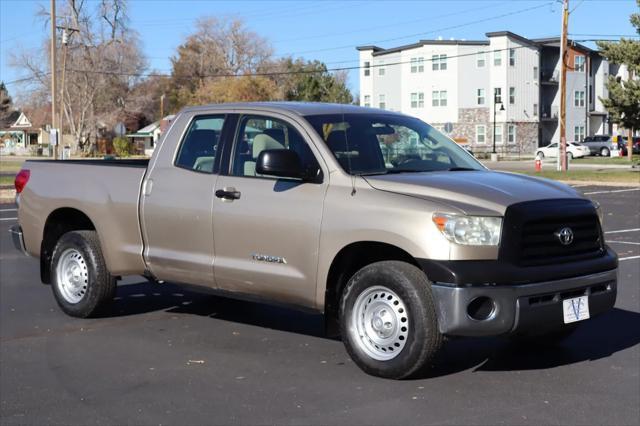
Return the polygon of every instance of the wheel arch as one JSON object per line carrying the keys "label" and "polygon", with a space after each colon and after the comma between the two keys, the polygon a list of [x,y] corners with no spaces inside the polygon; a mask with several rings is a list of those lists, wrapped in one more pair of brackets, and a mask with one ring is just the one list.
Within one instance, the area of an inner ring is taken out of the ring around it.
{"label": "wheel arch", "polygon": [[74,208],[64,207],[52,211],[46,219],[42,234],[40,254],[40,269],[41,281],[46,284],[51,284],[51,260],[55,246],[61,236],[70,231],[87,230],[96,230],[94,223],[86,213]]}
{"label": "wheel arch", "polygon": [[344,246],[334,257],[329,268],[326,282],[324,302],[325,326],[328,335],[335,336],[339,334],[339,304],[342,291],[349,280],[358,270],[370,264],[381,261],[390,260],[404,261],[419,268],[417,260],[405,250],[392,244],[374,241],[357,241]]}

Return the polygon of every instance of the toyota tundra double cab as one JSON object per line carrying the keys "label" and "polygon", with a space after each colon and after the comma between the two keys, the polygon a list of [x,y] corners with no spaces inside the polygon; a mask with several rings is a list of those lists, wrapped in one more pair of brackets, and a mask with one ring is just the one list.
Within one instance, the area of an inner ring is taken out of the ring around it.
{"label": "toyota tundra double cab", "polygon": [[419,119],[387,111],[352,106],[308,103],[250,103],[201,106],[181,110],[163,137],[150,160],[99,160],[27,161],[16,178],[19,224],[11,229],[16,247],[40,259],[41,280],[50,285],[61,310],[76,317],[90,317],[114,297],[118,280],[125,275],[142,275],[151,280],[205,286],[232,296],[248,296],[314,309],[325,314],[328,333],[340,335],[350,356],[366,373],[400,380],[420,373],[438,351],[446,336],[534,336],[551,341],[564,337],[583,321],[612,308],[616,299],[617,257],[604,243],[599,207],[568,186],[548,180],[488,170],[455,142]]}

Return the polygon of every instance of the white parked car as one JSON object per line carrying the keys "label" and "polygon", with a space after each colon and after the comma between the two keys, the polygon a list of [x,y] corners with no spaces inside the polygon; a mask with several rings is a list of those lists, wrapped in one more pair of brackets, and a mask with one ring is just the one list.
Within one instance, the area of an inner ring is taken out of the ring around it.
{"label": "white parked car", "polygon": [[[573,142],[567,143],[567,154],[570,159],[576,158],[580,158],[586,156],[590,154],[589,148],[579,143]],[[536,157],[542,159],[548,157],[553,158],[557,158],[559,149],[558,143],[553,143],[543,147],[538,148],[536,152]]]}

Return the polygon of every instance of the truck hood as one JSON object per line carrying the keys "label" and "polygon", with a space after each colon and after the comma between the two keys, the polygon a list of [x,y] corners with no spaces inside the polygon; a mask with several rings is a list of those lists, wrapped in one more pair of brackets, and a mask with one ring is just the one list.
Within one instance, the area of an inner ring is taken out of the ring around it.
{"label": "truck hood", "polygon": [[546,199],[577,198],[582,198],[581,194],[569,186],[554,181],[510,173],[490,171],[452,171],[396,174],[392,175],[366,176],[367,182],[375,189],[421,198],[443,204],[455,208],[468,215],[503,215],[508,206],[521,202]]}

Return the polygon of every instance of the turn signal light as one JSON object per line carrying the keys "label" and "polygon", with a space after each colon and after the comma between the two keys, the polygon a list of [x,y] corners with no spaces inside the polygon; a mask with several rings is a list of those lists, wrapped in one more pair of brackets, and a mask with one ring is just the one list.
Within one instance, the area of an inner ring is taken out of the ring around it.
{"label": "turn signal light", "polygon": [[26,169],[23,169],[16,175],[15,179],[14,184],[16,191],[17,194],[20,194],[23,190],[26,185],[27,184],[30,177],[30,170]]}

